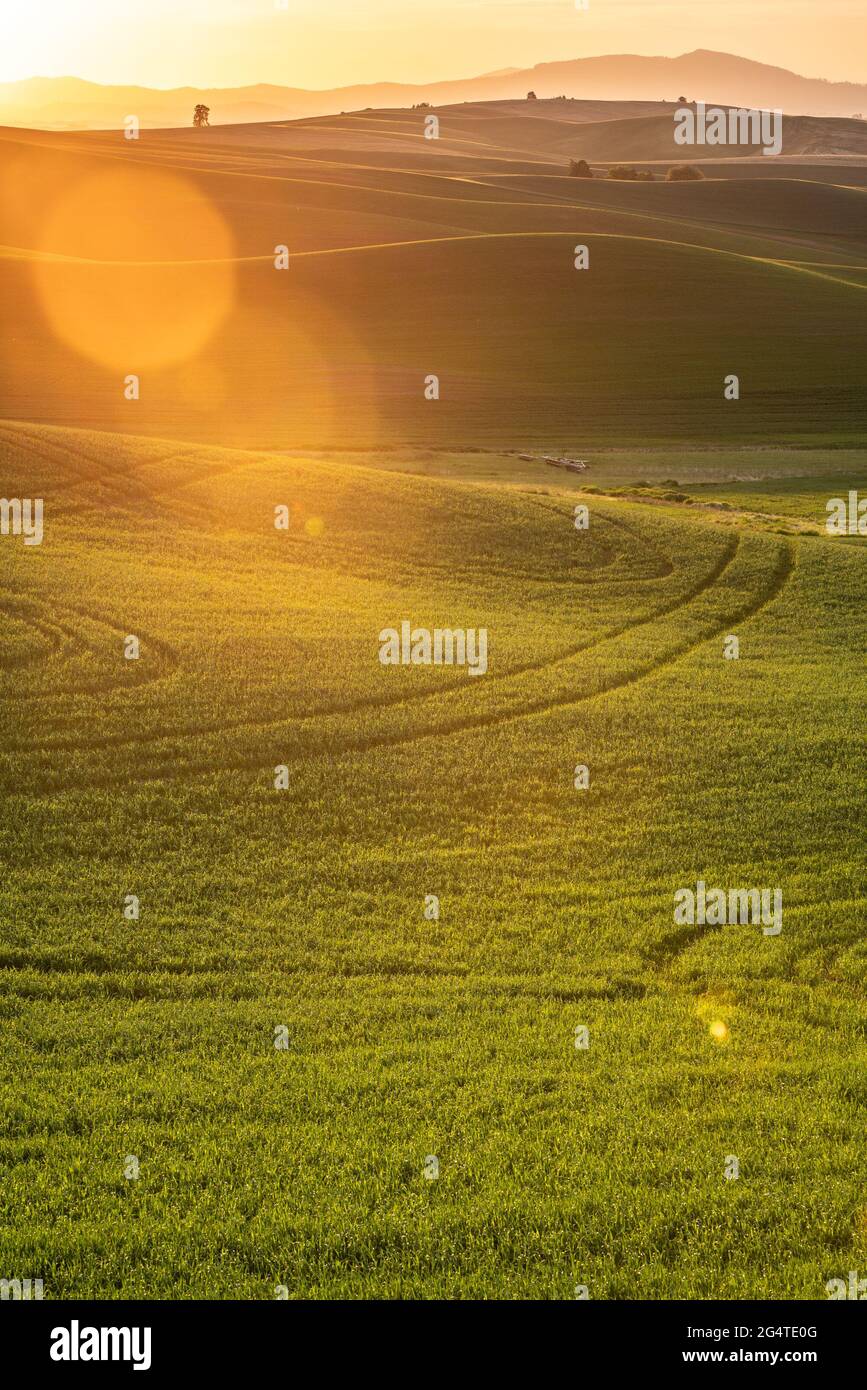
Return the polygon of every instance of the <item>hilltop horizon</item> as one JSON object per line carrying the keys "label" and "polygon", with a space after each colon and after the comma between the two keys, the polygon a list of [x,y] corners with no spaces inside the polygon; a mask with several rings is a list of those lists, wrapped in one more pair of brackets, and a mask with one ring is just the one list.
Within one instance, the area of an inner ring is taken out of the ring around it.
{"label": "hilltop horizon", "polygon": [[120,126],[134,104],[144,128],[189,124],[190,102],[203,101],[212,106],[212,124],[232,124],[327,115],[350,109],[398,108],[425,101],[435,105],[522,98],[532,89],[541,100],[562,95],[602,101],[642,100],[647,101],[708,100],[744,106],[781,109],[788,114],[853,117],[867,110],[867,85],[826,80],[718,50],[696,49],[673,58],[626,53],[544,62],[528,67],[487,72],[478,76],[419,83],[384,80],[322,89],[286,86],[269,82],[222,87],[105,84],[74,76],[52,77],[35,76],[0,85],[0,124],[48,129],[94,129]]}

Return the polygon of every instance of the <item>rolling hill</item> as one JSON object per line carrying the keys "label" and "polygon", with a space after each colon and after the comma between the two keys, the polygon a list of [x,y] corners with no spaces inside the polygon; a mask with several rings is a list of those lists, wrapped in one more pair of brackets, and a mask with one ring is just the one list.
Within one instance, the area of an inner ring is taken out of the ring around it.
{"label": "rolling hill", "polygon": [[[4,1269],[44,1278],[44,1298],[376,1300],[813,1300],[867,1258],[863,1179],[865,538],[826,534],[827,498],[867,492],[867,173],[857,122],[796,116],[786,126],[797,155],[706,159],[697,182],[618,182],[602,174],[626,158],[664,175],[671,107],[506,99],[438,107],[439,140],[424,139],[426,109],[398,108],[182,130],[64,132],[0,129],[0,470],[4,499],[0,590],[0,1217]],[[698,882],[782,895],[781,929],[678,920],[677,896]],[[383,631],[486,632],[487,668],[381,661]],[[28,546],[9,523],[21,498],[45,503],[42,543]],[[568,159],[590,156],[598,177],[569,177]]]}
{"label": "rolling hill", "polygon": [[[729,176],[687,185],[569,179],[564,171],[566,149],[622,151],[629,128],[648,141],[648,121],[571,123],[544,115],[528,119],[509,103],[442,111],[440,140],[423,139],[424,112],[399,112],[289,124],[157,133],[129,143],[104,134],[66,136],[6,131],[0,141],[0,180],[27,196],[7,199],[0,226],[0,282],[15,328],[0,365],[6,417],[262,447],[582,447],[583,443],[678,442],[855,442],[867,423],[859,362],[867,345],[863,300],[867,253],[864,193],[854,164],[819,183],[799,177],[739,178],[743,164],[721,164]],[[732,372],[742,379],[738,402],[723,400],[723,382]],[[574,246],[588,246],[590,269],[574,269]],[[139,377],[139,398],[124,395],[128,376]],[[439,378],[439,400],[425,398],[430,376]],[[286,246],[287,269],[275,268],[278,247]]]}
{"label": "rolling hill", "polygon": [[[540,466],[530,487],[457,484],[319,460],[76,430],[3,424],[0,461],[8,489],[46,497],[45,543],[31,550],[6,537],[1,595],[0,1039],[11,1079],[1,1090],[0,1186],[7,1267],[39,1270],[50,1298],[289,1298],[571,1299],[578,1283],[598,1298],[821,1300],[826,1279],[864,1259],[864,1200],[858,1160],[863,1109],[863,544],[786,532],[752,518],[550,489]],[[377,659],[379,630],[402,619],[487,628],[491,668],[480,681],[455,668],[384,668]],[[672,921],[673,893],[695,881],[778,886],[785,900],[783,932],[768,938],[757,925],[683,928]],[[789,509],[822,523],[822,495],[807,481]],[[590,530],[572,525],[577,501],[590,504]],[[740,660],[723,660],[723,638],[738,633]],[[289,530],[274,529],[275,504],[290,507]],[[141,641],[137,660],[123,659],[129,633]],[[589,768],[590,787],[576,790],[575,764]]]}
{"label": "rolling hill", "polygon": [[167,91],[131,86],[104,86],[73,77],[29,79],[0,85],[0,123],[51,128],[119,128],[131,112],[147,127],[189,125],[195,104],[203,102],[211,108],[213,124],[290,119],[363,108],[406,107],[425,101],[441,105],[463,102],[514,100],[533,90],[542,98],[566,96],[599,101],[677,101],[679,97],[804,114],[849,117],[867,110],[867,86],[804,77],[786,70],[728,54],[701,50],[674,58],[619,55],[573,59],[471,78],[423,84],[379,83],[316,91],[262,84],[239,89],[201,89],[188,87]]}

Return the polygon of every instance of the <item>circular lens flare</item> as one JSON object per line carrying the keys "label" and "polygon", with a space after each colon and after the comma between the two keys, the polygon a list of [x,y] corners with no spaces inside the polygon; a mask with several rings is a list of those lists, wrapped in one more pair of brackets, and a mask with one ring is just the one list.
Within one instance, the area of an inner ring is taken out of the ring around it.
{"label": "circular lens flare", "polygon": [[209,341],[233,306],[235,291],[234,241],[222,216],[190,181],[138,163],[130,167],[92,173],[63,192],[47,213],[40,232],[33,269],[42,308],[56,336],[79,353],[111,369],[128,372],[169,366],[193,356]]}

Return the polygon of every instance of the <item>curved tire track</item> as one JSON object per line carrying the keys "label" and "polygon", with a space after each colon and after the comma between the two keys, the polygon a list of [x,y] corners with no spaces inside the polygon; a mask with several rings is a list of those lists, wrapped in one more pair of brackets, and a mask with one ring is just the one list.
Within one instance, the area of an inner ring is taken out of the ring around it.
{"label": "curved tire track", "polygon": [[[576,695],[572,693],[536,700],[526,700],[510,709],[462,716],[427,728],[359,736],[334,746],[283,747],[279,754],[231,759],[217,757],[207,760],[184,763],[177,747],[168,753],[169,763],[137,771],[136,782],[175,781],[225,772],[261,772],[276,761],[292,763],[322,756],[332,761],[345,756],[387,748],[400,748],[423,740],[449,738],[469,731],[499,727],[528,717],[543,716],[560,709],[574,707],[638,683],[673,664],[729,628],[733,623],[746,621],[774,602],[785,586],[795,565],[791,544],[786,540],[780,547],[769,584],[749,602],[740,605],[717,620],[700,638],[679,643],[658,659],[604,682],[599,688]],[[733,553],[724,555],[712,574],[705,577],[688,599],[667,606],[666,611],[645,616],[616,635],[594,641],[594,646],[603,641],[618,642],[626,633],[667,616],[715,586],[739,549],[740,538],[735,536]],[[60,783],[28,793],[36,797],[55,795],[59,792],[117,786],[117,774],[98,774],[80,777],[72,787]],[[299,722],[290,727],[286,721],[269,721],[254,727],[267,728],[287,724],[286,745],[290,744]],[[212,732],[225,733],[226,726],[220,725]]]}

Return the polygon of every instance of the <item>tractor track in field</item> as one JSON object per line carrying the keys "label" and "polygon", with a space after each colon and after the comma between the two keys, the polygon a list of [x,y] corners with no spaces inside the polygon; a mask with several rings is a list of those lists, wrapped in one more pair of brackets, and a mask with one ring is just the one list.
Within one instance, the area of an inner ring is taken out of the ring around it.
{"label": "tractor track in field", "polygon": [[[446,737],[479,728],[489,728],[513,722],[526,717],[546,714],[555,710],[579,705],[621,689],[629,687],[667,667],[720,634],[734,623],[748,620],[774,601],[784,589],[794,567],[794,560],[790,546],[781,547],[781,563],[777,566],[769,589],[752,602],[728,615],[697,641],[683,643],[665,657],[648,663],[644,669],[624,675],[604,684],[598,689],[581,695],[567,694],[551,699],[529,702],[518,708],[488,715],[471,716],[438,729],[416,730],[396,738],[382,737],[358,741],[342,749],[336,749],[331,757],[339,757],[348,752],[363,752],[381,747],[397,747],[424,739]],[[631,631],[669,613],[661,612],[639,620],[623,631]],[[702,592],[712,587],[715,580],[702,585]],[[721,573],[728,565],[728,560],[721,566]],[[687,604],[677,604],[669,612]]]}
{"label": "tractor track in field", "polygon": [[[16,451],[41,461],[48,459],[63,464],[70,462],[93,467],[93,472],[82,471],[79,475],[59,483],[50,482],[50,499],[53,516],[79,516],[83,513],[97,514],[108,508],[114,514],[127,515],[137,512],[144,504],[153,509],[164,505],[160,490],[154,490],[140,474],[143,468],[157,467],[171,461],[181,462],[190,457],[201,458],[203,451],[202,446],[166,448],[165,452],[147,460],[144,465],[137,461],[125,469],[105,469],[103,461],[79,447],[57,443],[47,435],[29,433],[26,427],[0,421],[0,442],[12,446]],[[85,500],[71,496],[85,486],[105,488],[108,495],[104,500]],[[55,507],[52,500],[58,496],[69,500],[66,505]]]}
{"label": "tractor track in field", "polygon": [[[422,700],[450,700],[467,696],[467,683],[459,677],[448,686],[371,699],[352,700],[298,715],[212,722],[185,729],[139,734],[110,734],[83,743],[74,736],[5,746],[7,754],[34,754],[79,753],[128,747],[151,747],[169,740],[187,741],[243,730],[260,732],[285,727],[289,736],[311,723],[367,712],[398,710]],[[448,736],[475,728],[487,728],[582,702],[634,682],[692,649],[683,643],[662,661],[628,673],[585,693],[564,692],[552,698],[524,700],[499,710],[447,720],[439,727],[362,736],[334,749],[333,756],[374,748],[411,743],[421,738]],[[602,644],[617,642],[635,630],[655,622],[688,605],[716,584],[737,555],[741,538],[734,533],[707,574],[685,594],[618,628],[556,655],[490,675],[492,680],[508,682],[522,675],[540,673],[571,661]],[[96,612],[70,607],[54,609],[50,617],[32,612],[37,603],[26,594],[13,594],[13,605],[32,605],[28,613],[19,606],[15,615],[30,621],[55,647],[83,641],[78,629],[64,625],[61,618],[72,615],[124,635],[126,631]],[[30,697],[41,702],[70,694],[100,695],[110,690],[133,689],[171,675],[180,663],[179,654],[166,643],[139,630],[142,640],[164,657],[165,665],[151,676],[135,671],[138,679],[108,684],[102,679]],[[637,582],[659,581],[677,568],[669,555],[620,517],[605,512],[605,523],[624,532],[643,550],[656,555],[656,573]],[[31,454],[38,452],[30,435],[16,428],[14,442]],[[560,501],[532,498],[536,505],[560,517]],[[67,453],[90,468],[99,464],[90,455],[67,447]],[[111,785],[110,777],[88,778],[86,774],[76,785]],[[140,775],[154,781],[166,776],[168,770],[147,768]],[[261,757],[231,764],[236,768],[262,767]],[[58,449],[51,440],[40,442],[42,452],[58,457]],[[184,774],[213,771],[214,763],[182,770]],[[323,750],[308,746],[300,756],[316,756]],[[67,485],[72,488],[95,479],[88,475]],[[172,767],[177,770],[177,753],[172,754]],[[723,626],[737,619],[726,617]],[[738,619],[751,614],[739,611]]]}
{"label": "tractor track in field", "polygon": [[720,931],[721,927],[709,925],[683,927],[664,936],[650,945],[639,949],[644,962],[657,970],[662,977],[667,977],[672,967],[691,947],[707,937],[710,932]]}
{"label": "tractor track in field", "polygon": [[[243,719],[196,726],[187,730],[134,735],[108,735],[82,743],[77,739],[38,740],[6,745],[5,751],[11,754],[29,753],[82,752],[100,748],[143,747],[174,738],[191,739],[244,729],[261,731],[284,724],[305,725],[312,721],[372,711],[396,709],[423,700],[440,699],[466,693],[466,680],[458,676],[449,686],[406,693],[397,696],[349,701],[325,709],[321,708],[288,720],[284,717],[260,719]],[[616,640],[635,630],[686,606],[715,584],[735,558],[739,547],[739,538],[734,534],[722,549],[714,565],[687,593],[632,621],[555,656],[517,666],[501,674],[491,673],[494,681],[510,681],[521,675],[542,673],[570,661],[605,642]],[[640,534],[620,521],[613,523],[656,552],[674,571],[675,565]],[[100,693],[106,687],[100,687],[91,693]],[[177,653],[173,653],[175,663],[179,661]],[[163,671],[157,679],[170,673]]]}
{"label": "tractor track in field", "polygon": [[[132,472],[102,471],[103,465],[101,461],[80,449],[67,444],[61,445],[56,443],[49,437],[41,435],[36,438],[23,427],[11,427],[5,422],[0,422],[0,441],[12,445],[17,451],[42,461],[48,459],[63,464],[70,462],[93,466],[97,471],[90,473],[84,471],[78,476],[60,483],[51,482],[51,494],[65,496],[86,485],[102,485],[121,502],[129,501],[131,494],[122,488],[120,480],[136,476]],[[97,511],[99,503],[82,504],[69,508],[63,514],[76,513],[87,508]],[[111,506],[118,505],[112,498]]]}
{"label": "tractor track in field", "polygon": [[[654,553],[657,558],[657,573],[642,576],[641,583],[667,578],[676,571],[675,562],[655,544],[634,527],[630,525],[621,517],[603,513],[606,523],[616,529],[626,533],[633,541],[637,541],[643,550]],[[542,499],[534,496],[529,499],[538,507],[557,516],[562,515],[559,504],[559,499]],[[607,497],[603,494],[580,493],[576,491],[576,496],[580,495],[584,504],[591,508],[598,500],[616,502],[620,499]],[[630,501],[639,499],[625,499]],[[572,505],[571,499],[568,505]]]}
{"label": "tractor track in field", "polygon": [[[723,632],[734,623],[747,621],[775,601],[786,585],[795,565],[793,549],[788,541],[781,543],[769,583],[755,598],[719,619],[698,640],[679,643],[663,656],[580,695],[569,692],[554,698],[527,701],[510,709],[483,714],[464,716],[438,726],[411,730],[403,734],[385,733],[356,738],[330,749],[315,744],[301,749],[280,752],[279,761],[291,763],[301,760],[325,757],[331,761],[384,748],[400,748],[425,739],[443,739],[475,730],[485,730],[578,705],[634,685],[668,667]],[[171,751],[171,765],[141,769],[136,776],[136,782],[176,781],[223,772],[262,772],[278,755],[230,760],[215,760],[184,764],[175,750]],[[668,607],[667,611],[648,615],[609,638],[598,639],[593,645],[606,640],[616,641],[626,633],[667,615],[714,587],[739,550],[739,537],[735,537],[732,548],[686,599]],[[27,794],[33,797],[48,797],[63,791],[75,791],[117,786],[117,775],[96,775],[79,778],[73,787],[58,785],[35,788]],[[274,728],[286,721],[268,721],[252,725],[260,729]],[[212,732],[225,732],[224,724]],[[285,741],[291,743],[291,728]],[[322,718],[321,714],[306,718]]]}
{"label": "tractor track in field", "polygon": [[[12,593],[6,595],[0,590],[0,613],[17,620],[25,626],[34,630],[45,638],[54,652],[66,650],[71,646],[71,634],[59,622],[51,621],[40,612],[38,603],[26,596]],[[32,664],[45,659],[42,653],[34,652],[5,665],[0,661],[0,671]]]}
{"label": "tractor track in field", "polygon": [[[52,605],[50,616],[46,616],[47,601],[35,599],[30,595],[9,589],[5,594],[0,593],[0,611],[5,611],[34,627],[51,641],[55,650],[65,648],[73,654],[89,651],[99,655],[102,650],[83,634],[80,628],[63,621],[71,616],[83,620],[122,638],[129,634],[129,627],[118,625],[103,614],[74,605]],[[58,684],[51,691],[27,692],[23,699],[30,705],[43,703],[62,697],[72,697],[85,694],[98,696],[117,690],[137,689],[168,678],[180,665],[179,653],[168,643],[152,635],[138,625],[136,633],[145,649],[157,653],[163,663],[158,670],[150,671],[146,665],[129,668],[127,679],[114,680],[109,677],[91,680],[81,680],[71,685]],[[40,748],[50,751],[58,745],[38,743],[26,746],[6,744],[6,752],[33,751]],[[28,607],[37,612],[25,612]],[[0,663],[0,673],[5,669]]]}

